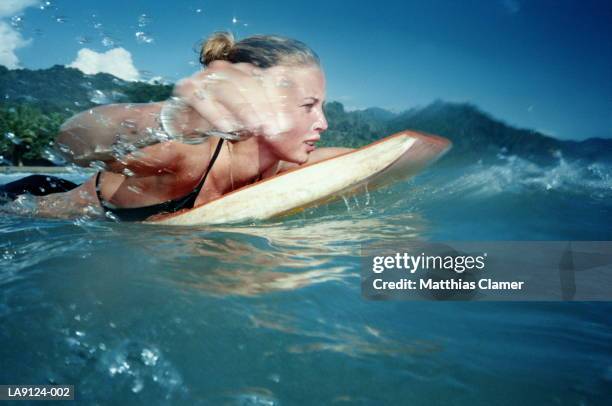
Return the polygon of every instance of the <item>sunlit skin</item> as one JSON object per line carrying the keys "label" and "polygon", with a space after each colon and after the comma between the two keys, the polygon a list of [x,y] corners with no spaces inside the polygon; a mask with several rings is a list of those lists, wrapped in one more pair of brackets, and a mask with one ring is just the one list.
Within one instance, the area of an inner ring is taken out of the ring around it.
{"label": "sunlit skin", "polygon": [[[318,148],[314,146],[328,126],[323,110],[326,93],[325,75],[318,66],[280,66],[269,68],[253,82],[252,65],[220,63],[215,65],[211,71],[225,73],[231,80],[216,82],[211,87],[204,73],[197,74],[177,86],[179,96],[188,96],[204,82],[208,83],[206,99],[192,98],[193,113],[188,119],[189,124],[199,127],[212,122],[223,125],[232,125],[256,135],[241,141],[226,142],[196,201],[196,206],[263,178],[269,177],[295,166],[310,163],[346,152],[346,148]],[[203,143],[194,145],[172,141],[144,148],[133,155],[128,155],[123,164],[115,162],[101,176],[101,195],[105,202],[121,207],[141,207],[184,196],[195,187],[206,169],[219,139],[211,136]],[[69,192],[47,196],[40,199],[41,207],[60,206],[59,201],[64,201],[77,208],[87,204],[99,207],[92,178],[76,189]],[[160,114],[161,102],[138,106],[140,116]],[[104,114],[116,122],[124,113],[115,107],[109,107]],[[134,175],[129,177],[120,173],[127,167]]]}

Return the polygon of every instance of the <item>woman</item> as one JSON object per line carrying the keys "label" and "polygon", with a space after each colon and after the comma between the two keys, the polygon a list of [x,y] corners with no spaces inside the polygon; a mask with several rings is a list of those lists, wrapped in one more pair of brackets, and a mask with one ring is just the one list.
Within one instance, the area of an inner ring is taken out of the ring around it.
{"label": "woman", "polygon": [[140,105],[108,105],[78,114],[62,125],[57,141],[60,151],[70,160],[82,166],[89,166],[95,161],[102,161],[105,168],[81,185],[66,192],[37,197],[35,214],[40,216],[71,217],[85,214],[103,216],[126,221],[144,220],[153,215],[187,209],[207,202],[231,191],[301,164],[310,163],[348,151],[344,148],[314,148],[322,132],[328,129],[322,106],[325,98],[325,78],[317,55],[302,42],[276,36],[254,36],[235,42],[230,33],[214,33],[201,48],[200,61],[206,69],[180,81],[174,89],[174,97],[165,102]]}

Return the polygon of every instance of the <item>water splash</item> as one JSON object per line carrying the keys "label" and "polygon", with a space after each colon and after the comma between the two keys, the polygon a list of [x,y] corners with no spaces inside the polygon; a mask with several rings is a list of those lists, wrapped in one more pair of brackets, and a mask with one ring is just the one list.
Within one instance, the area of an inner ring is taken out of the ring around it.
{"label": "water splash", "polygon": [[141,14],[138,19],[138,26],[141,28],[143,28],[150,24],[152,22],[152,18],[146,14]]}
{"label": "water splash", "polygon": [[23,20],[24,22],[23,16],[19,15],[17,15],[12,17],[11,16],[10,23],[11,25],[14,29],[19,30],[23,28]]}
{"label": "water splash", "polygon": [[55,165],[60,166],[66,164],[66,160],[57,152],[51,148],[46,148],[42,151],[41,155],[43,158],[51,162]]}
{"label": "water splash", "polygon": [[99,362],[107,371],[110,378],[128,383],[131,391],[135,393],[141,392],[146,385],[158,386],[167,391],[170,396],[174,391],[181,390],[183,379],[174,366],[166,359],[164,355],[156,346],[133,341],[125,341],[117,345],[110,346],[101,354]]}
{"label": "water splash", "polygon": [[348,213],[349,211],[350,213],[351,209],[348,198],[344,195],[341,195],[342,199],[346,207]]}
{"label": "water splash", "polygon": [[112,97],[111,97],[104,92],[96,89],[96,90],[91,91],[89,94],[90,100],[92,103],[99,104],[108,104],[113,102],[113,101]]}
{"label": "water splash", "polygon": [[47,9],[52,7],[53,6],[51,1],[44,1],[39,7],[39,9],[43,11]]}
{"label": "water splash", "polygon": [[5,139],[9,140],[11,142],[16,145],[20,145],[22,141],[19,137],[18,137],[12,132],[8,132],[6,133],[5,134]]}
{"label": "water splash", "polygon": [[108,47],[114,47],[116,44],[116,40],[111,37],[107,35],[104,35],[101,41],[103,46]]}
{"label": "water splash", "polygon": [[89,163],[89,168],[93,169],[97,171],[102,171],[106,170],[106,164],[102,161],[93,161]]}
{"label": "water splash", "polygon": [[135,35],[136,41],[140,44],[149,44],[154,43],[154,39],[149,33],[141,31],[139,31],[135,33]]}
{"label": "water splash", "polygon": [[587,165],[582,161],[567,161],[560,152],[556,154],[557,161],[554,165],[542,166],[514,155],[506,156],[503,152],[498,155],[499,164],[485,165],[481,162],[469,166],[461,170],[460,175],[453,180],[445,183],[435,190],[438,194],[438,198],[444,198],[450,195],[469,196],[473,198],[486,198],[505,193],[519,194],[532,193],[562,192],[570,195],[579,194],[584,194],[602,198],[612,196],[612,168],[609,164],[599,163],[592,163]]}
{"label": "water splash", "polygon": [[132,177],[136,174],[133,171],[128,168],[124,168],[122,172],[122,174],[126,176],[127,177]]}

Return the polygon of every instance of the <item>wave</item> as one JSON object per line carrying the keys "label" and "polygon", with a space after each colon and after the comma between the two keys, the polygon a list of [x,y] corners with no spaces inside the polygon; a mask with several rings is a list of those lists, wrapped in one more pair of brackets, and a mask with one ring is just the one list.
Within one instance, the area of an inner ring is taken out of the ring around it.
{"label": "wave", "polygon": [[431,194],[446,195],[460,195],[464,197],[484,198],[506,193],[514,194],[557,193],[583,196],[599,200],[612,197],[612,165],[601,162],[585,162],[580,160],[570,161],[565,159],[558,151],[555,155],[556,161],[553,165],[543,165],[521,157],[499,153],[496,158],[496,163],[485,163],[481,160],[473,164],[462,166],[450,166],[435,172],[435,178],[428,176],[425,180],[432,183],[434,189]]}

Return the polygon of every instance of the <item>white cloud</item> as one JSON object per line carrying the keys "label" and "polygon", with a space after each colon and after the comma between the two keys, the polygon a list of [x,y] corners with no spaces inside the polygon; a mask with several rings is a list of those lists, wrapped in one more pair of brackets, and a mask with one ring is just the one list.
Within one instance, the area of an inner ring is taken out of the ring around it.
{"label": "white cloud", "polygon": [[9,17],[19,13],[26,8],[40,4],[41,0],[0,0],[0,18]]}
{"label": "white cloud", "polygon": [[134,66],[130,52],[123,48],[119,47],[110,50],[104,53],[99,53],[87,48],[79,50],[77,57],[69,66],[80,70],[86,74],[94,74],[102,72],[111,74],[119,78],[129,81],[135,81],[139,80],[139,72]]}
{"label": "white cloud", "polygon": [[[20,67],[19,60],[15,52],[18,49],[26,46],[30,44],[31,40],[24,39],[21,34],[5,21],[0,20],[0,65],[3,65],[10,69],[15,69]],[[40,4],[40,0],[0,0],[0,19],[13,16],[19,13],[28,7],[34,6]]]}
{"label": "white cloud", "polygon": [[0,64],[5,66],[9,69],[15,69],[20,67],[18,58],[15,52],[15,50],[26,46],[30,44],[31,40],[25,40],[18,31],[16,31],[7,23],[3,21],[0,21]]}

